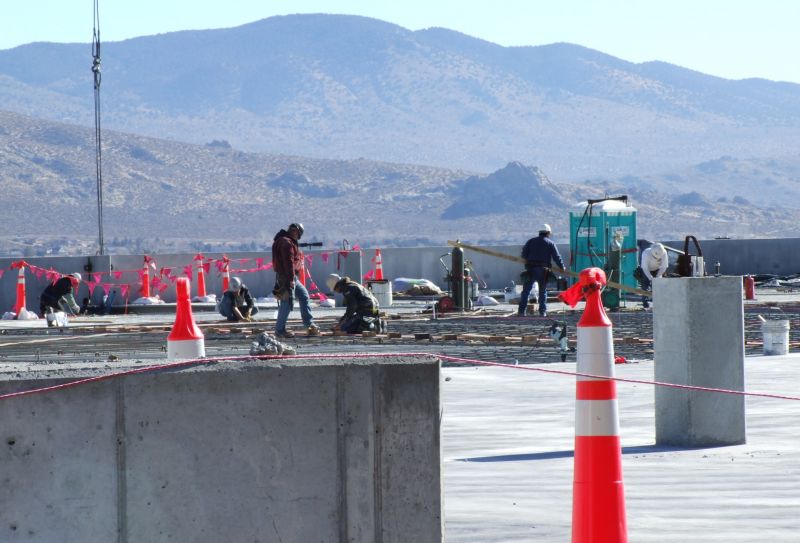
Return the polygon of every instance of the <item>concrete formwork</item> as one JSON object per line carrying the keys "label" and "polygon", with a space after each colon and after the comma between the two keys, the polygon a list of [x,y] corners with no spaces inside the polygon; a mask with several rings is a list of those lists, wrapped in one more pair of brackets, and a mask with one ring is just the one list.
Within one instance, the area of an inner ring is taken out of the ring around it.
{"label": "concrete formwork", "polygon": [[[0,425],[4,430],[0,467],[0,541],[240,541],[437,542],[442,541],[439,364],[434,357],[390,357],[378,363],[349,359],[266,361],[205,365],[178,371],[136,374],[52,392],[0,401]],[[45,386],[58,381],[29,376],[0,382],[0,392]],[[84,371],[62,370],[59,382],[86,375]]]}
{"label": "concrete formwork", "polygon": [[[700,240],[707,271],[713,273],[716,262],[720,263],[721,272],[726,275],[763,274],[791,275],[800,271],[800,238],[784,239],[716,240]],[[452,247],[419,247],[415,248],[382,248],[383,274],[391,280],[399,277],[424,278],[432,281],[442,288],[446,288],[445,271],[438,258],[449,253]],[[318,286],[326,292],[324,281],[328,274],[359,276],[374,267],[370,260],[375,255],[372,249],[351,252],[343,257],[338,249],[324,249],[304,252],[313,257],[311,276]],[[85,273],[84,267],[91,261],[94,271],[105,272],[112,270],[139,270],[143,261],[142,254],[96,257],[39,257],[27,259],[31,263],[65,273],[77,271]],[[485,282],[490,290],[503,288],[512,280],[519,283],[520,264],[467,250],[464,257],[473,262],[479,279]],[[274,273],[270,270],[240,274],[255,296],[264,296],[271,292],[274,284]],[[16,294],[16,275],[7,271],[0,279],[0,310],[6,311],[13,307]],[[194,254],[153,255],[158,267],[171,267],[174,273],[180,275],[184,266],[193,263]],[[38,309],[38,299],[47,279],[35,279],[29,273],[28,307]],[[233,262],[232,267],[237,268],[236,260],[263,258],[265,263],[271,262],[271,253],[266,251],[228,253]],[[208,292],[221,294],[222,278],[213,266],[206,278]],[[487,249],[519,257],[524,239],[518,244],[499,246],[486,246]],[[560,243],[558,247],[565,263],[569,263],[569,244]],[[160,295],[167,302],[175,301],[174,286]],[[2,258],[0,262],[0,269],[6,269],[19,258]],[[662,241],[668,246],[682,250],[684,241]],[[208,253],[206,257],[220,259],[222,253]],[[77,300],[89,293],[84,284]],[[670,254],[672,272],[676,261],[676,255]],[[102,295],[98,288],[93,298],[96,303]],[[330,257],[326,263],[320,255],[324,253]],[[444,260],[450,268],[449,255]],[[131,292],[130,299],[134,299],[137,292]]]}
{"label": "concrete formwork", "polygon": [[[653,280],[655,380],[661,382],[744,391],[744,320],[741,277],[706,277],[658,279]],[[655,387],[656,442],[660,445],[708,446],[741,444],[746,442],[745,421],[745,401],[742,395],[714,394],[703,391]]]}

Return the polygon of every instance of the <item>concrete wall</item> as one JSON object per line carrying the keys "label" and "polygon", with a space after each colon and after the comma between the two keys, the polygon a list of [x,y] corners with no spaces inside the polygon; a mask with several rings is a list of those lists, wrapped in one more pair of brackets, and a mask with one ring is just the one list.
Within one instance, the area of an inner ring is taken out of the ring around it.
{"label": "concrete wall", "polygon": [[[59,541],[111,542],[206,541],[307,543],[311,541],[372,543],[439,542],[443,539],[440,440],[439,362],[432,357],[394,358],[375,363],[351,359],[268,362],[224,363],[178,371],[133,375],[48,393],[10,399],[0,402],[0,541],[54,542]],[[29,376],[16,380],[10,372],[0,382],[0,393],[54,384],[53,379]],[[60,381],[85,375],[83,371],[62,370]]]}
{"label": "concrete wall", "polygon": [[[699,240],[708,271],[713,274],[715,262],[720,262],[721,273],[727,275],[762,274],[788,275],[800,272],[800,238],[783,239],[741,240]],[[444,289],[446,272],[438,258],[450,252],[451,247],[421,247],[417,248],[390,248],[382,249],[384,275],[391,279],[398,277],[423,278],[429,279]],[[325,291],[325,279],[329,273],[357,277],[373,268],[374,249],[368,249],[342,256],[335,249],[305,252],[314,256],[311,272],[313,280]],[[52,267],[61,273],[84,272],[84,266],[91,260],[95,271],[134,270],[142,267],[142,255],[103,257],[46,257],[27,259],[31,263],[46,268]],[[479,279],[485,282],[489,289],[501,289],[511,281],[519,282],[520,264],[466,250],[465,258],[473,262]],[[0,269],[7,269],[0,281],[0,311],[6,311],[12,308],[15,302],[16,275],[8,268],[15,259],[0,259]],[[265,296],[272,290],[275,275],[270,271],[239,274],[256,296]],[[192,263],[193,254],[153,255],[158,267],[172,267],[179,275],[185,265]],[[37,280],[28,274],[28,309],[38,309],[38,298],[46,283],[45,279]],[[221,277],[214,266],[206,279],[208,292],[221,294]],[[519,244],[502,246],[487,246],[487,248],[514,256],[519,256],[523,241]],[[229,257],[234,260],[241,258],[264,258],[266,263],[272,259],[270,253],[230,253]],[[557,244],[565,263],[569,262],[569,244]],[[161,294],[166,301],[175,301],[174,286]],[[662,242],[682,251],[683,240]],[[89,294],[84,285],[78,299]],[[207,254],[208,258],[221,258],[222,254]],[[670,253],[671,265],[676,263],[676,255]],[[450,267],[450,256],[444,256],[443,261]],[[328,263],[323,260],[322,253],[328,253]],[[94,301],[103,295],[96,291]],[[132,300],[138,295],[134,292],[130,295]],[[690,245],[692,255],[696,249]],[[124,281],[130,281],[130,275]],[[253,267],[252,263],[244,266]]]}
{"label": "concrete wall", "polygon": [[[704,277],[692,278],[658,279],[653,281],[653,310],[655,381],[675,384],[744,391],[744,318],[742,296],[742,281],[737,277]],[[703,391],[687,390],[656,386],[655,391],[656,442],[660,445],[703,446],[732,445],[746,442],[744,396]]]}

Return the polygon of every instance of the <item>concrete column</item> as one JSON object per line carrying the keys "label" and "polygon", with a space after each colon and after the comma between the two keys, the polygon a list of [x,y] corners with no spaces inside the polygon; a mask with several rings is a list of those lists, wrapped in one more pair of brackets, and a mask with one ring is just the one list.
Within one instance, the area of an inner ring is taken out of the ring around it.
{"label": "concrete column", "polygon": [[[657,279],[653,283],[653,319],[656,381],[687,385],[738,390],[744,390],[744,333],[742,291],[742,281],[740,276],[680,278]],[[702,391],[693,391],[656,386],[655,394],[656,444],[697,447],[741,444],[746,442],[744,396]]]}

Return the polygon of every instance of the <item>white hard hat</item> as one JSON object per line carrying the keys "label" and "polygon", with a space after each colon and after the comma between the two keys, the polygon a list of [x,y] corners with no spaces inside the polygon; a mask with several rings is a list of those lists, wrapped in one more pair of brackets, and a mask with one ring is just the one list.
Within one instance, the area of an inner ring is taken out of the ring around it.
{"label": "white hard hat", "polygon": [[330,291],[334,291],[334,288],[337,283],[341,280],[340,276],[336,274],[331,274],[327,277],[326,281],[326,285]]}
{"label": "white hard hat", "polygon": [[82,280],[82,277],[80,273],[76,272],[71,274],[70,275],[70,276],[79,282]]}
{"label": "white hard hat", "polygon": [[539,232],[544,232],[551,233],[551,228],[549,224],[545,223],[544,224],[543,223],[539,229]]}
{"label": "white hard hat", "polygon": [[241,288],[242,286],[242,280],[238,277],[232,277],[230,281],[230,289],[235,291]]}
{"label": "white hard hat", "polygon": [[651,253],[654,257],[659,258],[663,257],[666,251],[664,247],[661,243],[654,243],[651,248]]}

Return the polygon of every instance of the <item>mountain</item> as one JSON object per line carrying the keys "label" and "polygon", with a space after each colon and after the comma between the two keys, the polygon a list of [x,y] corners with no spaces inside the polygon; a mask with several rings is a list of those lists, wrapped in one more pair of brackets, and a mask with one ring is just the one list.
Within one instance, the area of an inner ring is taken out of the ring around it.
{"label": "mountain", "polygon": [[[342,239],[363,246],[443,245],[448,239],[490,244],[523,243],[541,222],[552,224],[556,241],[567,242],[569,212],[583,212],[578,202],[626,193],[638,211],[638,236],[653,239],[681,239],[685,236],[779,237],[796,235],[800,211],[776,204],[758,205],[747,200],[751,193],[706,195],[694,190],[658,190],[655,186],[670,175],[650,179],[632,177],[576,183],[554,181],[539,167],[514,161],[487,176],[468,171],[364,160],[333,160],[244,152],[220,139],[197,145],[110,131],[103,132],[103,171],[104,231],[108,253],[176,252],[217,249],[267,250],[275,232],[292,222],[303,221],[309,241],[324,241],[327,247],[340,247]],[[92,254],[96,248],[97,228],[94,129],[0,111],[0,232],[0,254]],[[777,179],[788,179],[800,166],[800,159],[774,163],[770,172]],[[760,172],[748,179],[752,187],[761,180],[760,162],[735,161],[737,172]],[[723,168],[700,163],[691,171],[724,172]]]}
{"label": "mountain", "polygon": [[[293,15],[266,19],[234,28],[176,32],[103,44],[102,115],[104,128],[198,144],[221,140],[242,151],[350,160],[363,157],[378,161],[424,164],[488,173],[514,161],[536,165],[554,179],[578,181],[597,176],[611,179],[629,174],[653,175],[724,156],[771,159],[794,155],[800,131],[800,85],[753,79],[734,81],[713,77],[662,62],[632,63],[580,46],[563,43],[537,47],[504,47],[441,28],[413,31],[369,18],[339,15]],[[94,123],[89,44],[36,43],[0,51],[0,104],[9,111],[46,119],[89,126]]]}
{"label": "mountain", "polygon": [[505,167],[487,176],[472,176],[448,190],[454,202],[442,212],[442,219],[454,219],[492,214],[513,212],[525,207],[544,208],[563,208],[569,205],[569,201],[538,167],[529,167],[517,162],[512,162]]}

